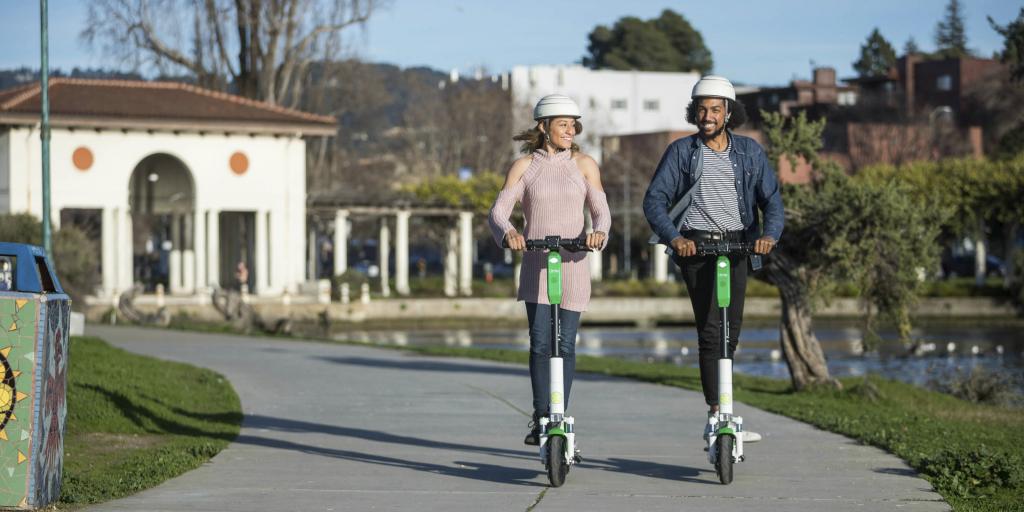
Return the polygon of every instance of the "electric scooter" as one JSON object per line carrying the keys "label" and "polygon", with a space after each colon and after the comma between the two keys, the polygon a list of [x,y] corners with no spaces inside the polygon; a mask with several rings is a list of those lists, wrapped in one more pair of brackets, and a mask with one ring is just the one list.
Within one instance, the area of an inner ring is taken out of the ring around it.
{"label": "electric scooter", "polygon": [[710,433],[707,438],[707,450],[710,463],[715,466],[716,472],[722,484],[730,484],[733,479],[733,464],[744,460],[743,441],[743,418],[734,414],[732,380],[733,366],[728,344],[729,336],[728,310],[731,301],[730,262],[729,255],[748,255],[754,253],[754,242],[731,242],[720,240],[703,240],[697,242],[697,256],[718,256],[715,263],[716,279],[715,289],[721,318],[720,338],[721,348],[721,357],[718,361],[718,378],[719,408],[718,412],[709,416],[708,421]]}
{"label": "electric scooter", "polygon": [[[560,350],[560,334],[559,313],[562,296],[561,249],[571,252],[591,251],[586,245],[586,235],[573,239],[563,239],[558,236],[548,236],[543,239],[526,240],[526,251],[545,251],[547,266],[547,290],[551,311],[551,349],[549,387],[550,391],[548,416],[539,418],[540,431],[539,442],[541,460],[546,467],[550,483],[554,487],[562,486],[571,466],[581,462],[582,458],[575,441],[574,418],[565,414],[565,400],[563,374],[563,361]],[[507,242],[502,245],[507,247]]]}

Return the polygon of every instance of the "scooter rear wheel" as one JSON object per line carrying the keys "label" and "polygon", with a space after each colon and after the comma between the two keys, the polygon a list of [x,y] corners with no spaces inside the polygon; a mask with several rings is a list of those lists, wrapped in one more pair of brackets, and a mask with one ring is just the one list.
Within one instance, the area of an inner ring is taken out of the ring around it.
{"label": "scooter rear wheel", "polygon": [[716,471],[722,484],[730,484],[733,479],[733,448],[735,441],[734,437],[730,435],[722,435],[717,438],[717,454]]}
{"label": "scooter rear wheel", "polygon": [[556,435],[550,438],[547,443],[548,455],[548,462],[547,466],[549,481],[553,487],[559,487],[563,485],[567,474],[569,470],[569,465],[566,456],[566,440],[564,436]]}

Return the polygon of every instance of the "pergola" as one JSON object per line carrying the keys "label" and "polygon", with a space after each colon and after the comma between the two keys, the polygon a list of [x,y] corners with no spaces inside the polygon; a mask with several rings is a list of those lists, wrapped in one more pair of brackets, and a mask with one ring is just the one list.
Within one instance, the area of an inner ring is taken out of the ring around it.
{"label": "pergola", "polygon": [[349,242],[348,222],[351,217],[380,217],[378,257],[380,272],[379,277],[381,294],[386,297],[391,296],[390,281],[389,255],[391,251],[391,231],[389,218],[394,216],[395,290],[398,295],[409,295],[409,223],[412,216],[423,217],[448,217],[458,220],[447,229],[444,264],[444,289],[447,296],[472,296],[473,235],[472,230],[473,213],[469,211],[437,207],[391,206],[353,206],[315,207],[310,209],[322,215],[333,213],[334,274],[340,274],[348,270],[348,257],[347,250]]}

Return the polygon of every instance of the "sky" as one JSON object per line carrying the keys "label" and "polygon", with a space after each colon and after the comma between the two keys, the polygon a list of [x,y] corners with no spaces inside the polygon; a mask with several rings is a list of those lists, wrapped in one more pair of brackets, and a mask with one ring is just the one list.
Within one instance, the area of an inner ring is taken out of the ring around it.
{"label": "sky", "polygon": [[[729,2],[592,0],[530,3],[534,5],[559,5],[558,9],[540,7],[527,11],[520,2],[505,0],[387,0],[386,6],[375,13],[364,29],[349,32],[346,37],[353,55],[367,61],[392,63],[403,67],[426,66],[443,71],[458,69],[465,74],[482,67],[489,73],[505,72],[517,65],[565,65],[578,63],[586,52],[587,36],[597,25],[611,25],[623,15],[651,19],[668,7],[682,14],[702,35],[714,58],[714,73],[725,75],[735,82],[750,85],[783,85],[796,78],[809,79],[813,65],[835,67],[840,78],[855,76],[851,63],[858,59],[860,46],[876,26],[901,54],[905,42],[912,36],[923,51],[933,50],[935,26],[943,17],[947,0],[733,0]],[[118,62],[85,45],[78,36],[86,24],[88,0],[49,0],[50,64],[66,70],[76,67],[120,68]],[[39,2],[28,0],[0,0],[0,69],[39,65]],[[963,0],[968,46],[984,58],[1001,49],[1003,38],[989,26],[986,15],[1003,25],[1014,19],[1024,5],[1024,0]]]}

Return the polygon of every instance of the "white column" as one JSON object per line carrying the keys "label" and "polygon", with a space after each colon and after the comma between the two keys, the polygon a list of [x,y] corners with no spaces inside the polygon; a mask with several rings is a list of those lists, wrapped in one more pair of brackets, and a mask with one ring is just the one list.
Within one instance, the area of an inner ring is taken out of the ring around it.
{"label": "white column", "polygon": [[445,250],[444,269],[444,292],[447,297],[454,297],[457,293],[458,259],[457,255],[458,239],[458,230],[453,227],[448,229],[448,233]]}
{"label": "white column", "polygon": [[117,279],[117,225],[116,214],[114,210],[109,208],[102,209],[101,242],[102,287],[106,295],[112,296],[116,293]]}
{"label": "white column", "polygon": [[667,246],[662,244],[658,244],[652,247],[653,255],[653,276],[655,281],[662,284],[668,280],[668,268],[669,256],[665,251],[667,250]]}
{"label": "white column", "polygon": [[471,212],[459,212],[459,289],[461,295],[468,296],[472,296],[472,214]]}
{"label": "white column", "polygon": [[334,274],[337,275],[344,273],[347,269],[348,220],[349,210],[340,209],[336,211],[334,229]]}
{"label": "white column", "polygon": [[129,290],[134,284],[134,269],[133,228],[130,208],[126,207],[121,209],[118,225],[119,233],[119,240],[117,249],[119,256],[118,260],[119,290]]}
{"label": "white column", "polygon": [[267,212],[262,210],[256,212],[255,232],[256,258],[255,264],[256,276],[256,295],[267,295],[269,284],[269,246]]}
{"label": "white column", "polygon": [[182,249],[182,281],[181,292],[188,294],[194,293],[195,289],[195,256],[194,245],[190,245],[188,238],[191,236],[194,238],[194,226],[190,229],[192,222],[192,215],[182,215],[179,220],[182,224],[180,242]]}
{"label": "white column", "polygon": [[975,282],[976,286],[983,286],[985,281],[987,266],[987,246],[986,241],[983,237],[979,237],[975,242]]}
{"label": "white column", "polygon": [[169,257],[169,273],[168,288],[167,292],[172,295],[177,293],[181,290],[182,264],[182,254],[180,242],[182,238],[181,233],[180,217],[177,215],[171,215],[171,234],[170,239],[172,247]]}
{"label": "white column", "polygon": [[219,230],[219,211],[213,209],[205,211],[205,215],[207,222],[207,274],[206,273],[208,287],[215,288],[219,286],[220,270],[220,260],[219,243],[220,239]]}
{"label": "white column", "polygon": [[381,289],[381,293],[383,297],[390,297],[390,287],[389,280],[390,276],[389,265],[390,241],[390,231],[386,217],[381,220],[379,239],[379,266]]}
{"label": "white column", "polygon": [[396,218],[396,267],[395,271],[396,279],[396,290],[399,295],[406,296],[410,294],[409,281],[409,227],[410,211],[404,210],[397,213]]}
{"label": "white column", "polygon": [[207,280],[206,275],[206,259],[207,255],[206,244],[206,221],[205,216],[202,211],[197,209],[192,215],[193,221],[193,256],[195,273],[194,278],[190,283],[194,290],[198,293],[205,293]]}

